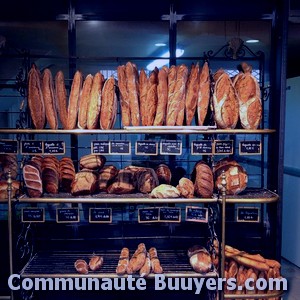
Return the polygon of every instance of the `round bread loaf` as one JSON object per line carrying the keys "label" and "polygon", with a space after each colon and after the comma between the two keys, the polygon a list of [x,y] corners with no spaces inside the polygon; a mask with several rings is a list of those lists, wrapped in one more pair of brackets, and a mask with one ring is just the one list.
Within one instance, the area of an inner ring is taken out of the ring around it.
{"label": "round bread loaf", "polygon": [[171,183],[172,175],[170,168],[168,166],[164,164],[160,164],[155,170],[156,173],[160,184],[169,184]]}
{"label": "round bread loaf", "polygon": [[182,196],[186,198],[193,198],[194,196],[194,185],[192,181],[189,179],[184,177],[179,180],[179,183],[176,188],[178,189],[181,195]]}
{"label": "round bread loaf", "polygon": [[214,184],[213,179],[213,173],[210,167],[203,161],[198,161],[200,162],[197,162],[193,170],[192,175],[192,180],[194,183],[195,190],[195,194],[200,197],[207,198],[208,198],[212,197],[213,193]]}
{"label": "round bread loaf", "polygon": [[203,249],[199,249],[199,251],[192,255],[191,255],[189,260],[191,265],[195,272],[204,274],[208,272],[212,269],[212,262],[211,257],[207,250],[204,247]]}

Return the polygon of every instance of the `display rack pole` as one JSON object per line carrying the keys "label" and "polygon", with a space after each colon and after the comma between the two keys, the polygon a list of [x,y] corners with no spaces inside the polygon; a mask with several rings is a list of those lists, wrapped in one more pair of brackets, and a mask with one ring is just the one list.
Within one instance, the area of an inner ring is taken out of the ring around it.
{"label": "display rack pole", "polygon": [[[14,274],[13,265],[13,243],[12,220],[12,195],[12,181],[11,172],[9,169],[8,173],[8,177],[7,181],[8,185],[7,191],[8,195],[8,229],[9,249],[9,261],[10,275]],[[14,299],[13,291],[11,289],[11,295],[10,299]]]}
{"label": "display rack pole", "polygon": [[[225,235],[226,231],[225,229],[226,219],[225,221],[226,215],[226,179],[225,172],[223,171],[221,176],[222,180],[221,182],[222,188],[221,187],[222,205],[222,218],[221,241],[221,258],[220,256],[221,264],[221,271],[220,275],[222,279],[225,278],[225,245],[226,239]],[[221,292],[220,299],[223,300],[224,298],[224,285],[223,288]]]}

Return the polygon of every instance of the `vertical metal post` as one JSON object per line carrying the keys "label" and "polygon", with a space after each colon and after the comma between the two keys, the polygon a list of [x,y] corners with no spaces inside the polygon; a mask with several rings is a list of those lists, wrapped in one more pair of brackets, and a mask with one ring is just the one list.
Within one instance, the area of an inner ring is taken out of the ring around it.
{"label": "vertical metal post", "polygon": [[[8,184],[7,192],[8,196],[8,229],[9,249],[9,263],[10,275],[14,274],[13,261],[13,239],[12,220],[12,200],[11,202],[12,194],[12,183],[11,172],[9,169],[7,182]],[[11,299],[13,300],[14,298],[13,292],[11,289]]]}

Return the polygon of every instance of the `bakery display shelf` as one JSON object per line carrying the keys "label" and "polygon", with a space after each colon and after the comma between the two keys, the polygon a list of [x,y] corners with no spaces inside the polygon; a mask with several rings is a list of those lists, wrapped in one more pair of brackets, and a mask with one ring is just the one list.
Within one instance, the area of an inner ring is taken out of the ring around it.
{"label": "bakery display shelf", "polygon": [[133,128],[128,127],[124,129],[113,129],[109,130],[93,129],[75,129],[71,130],[59,129],[55,130],[51,129],[0,129],[1,134],[74,134],[78,135],[83,134],[268,134],[276,132],[274,129],[258,129],[254,130],[238,129],[210,129],[212,128],[203,129],[203,127],[197,126],[171,126],[166,126],[166,128],[161,127],[156,129],[153,129],[154,126],[148,126],[152,128],[149,128],[146,126],[131,127]]}
{"label": "bakery display shelf", "polygon": [[[226,203],[233,203],[252,204],[271,203],[279,200],[279,195],[267,189],[266,189],[247,188],[246,190],[241,193],[237,195],[226,195]],[[222,198],[221,197],[218,201],[222,202]]]}
{"label": "bakery display shelf", "polygon": [[84,196],[79,196],[75,197],[68,193],[60,193],[58,194],[45,194],[44,197],[38,198],[31,198],[25,195],[23,195],[19,198],[19,202],[31,202],[40,203],[38,202],[47,203],[56,203],[60,202],[67,203],[101,203],[105,204],[112,203],[147,203],[151,204],[176,203],[213,203],[217,202],[217,197],[215,196],[211,198],[167,198],[165,199],[151,198],[149,194],[141,194],[143,193],[116,195],[104,193]]}
{"label": "bakery display shelf", "polygon": [[261,299],[270,299],[272,298],[273,300],[282,297],[284,293],[283,291],[274,291],[274,292],[267,294],[246,294],[242,295],[230,294],[226,294],[224,295],[224,299]]}
{"label": "bakery display shelf", "polygon": [[[77,259],[84,259],[88,263],[93,254],[90,252],[43,252],[35,254],[33,257],[23,269],[20,274],[23,277],[33,278],[37,277],[58,278],[92,277],[95,278],[115,278],[119,277],[115,272],[119,260],[120,250],[106,250],[94,253],[103,257],[103,264],[100,270],[94,272],[91,271],[86,275],[79,274],[74,268],[74,264]],[[166,277],[184,277],[188,278],[193,277],[205,277],[210,278],[219,276],[215,270],[205,274],[196,273],[190,265],[186,250],[162,250],[157,252]],[[154,278],[154,274],[152,272],[147,278]],[[138,277],[139,273],[132,275]]]}

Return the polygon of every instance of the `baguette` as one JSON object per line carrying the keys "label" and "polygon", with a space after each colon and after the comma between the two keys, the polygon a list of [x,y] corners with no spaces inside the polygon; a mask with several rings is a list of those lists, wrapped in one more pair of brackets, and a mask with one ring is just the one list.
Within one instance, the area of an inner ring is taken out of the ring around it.
{"label": "baguette", "polygon": [[74,76],[71,88],[70,96],[69,97],[68,114],[67,125],[67,129],[73,129],[76,127],[78,114],[79,102],[79,98],[82,86],[83,80],[82,74],[80,71],[76,71],[75,75]]}
{"label": "baguette", "polygon": [[121,111],[122,122],[123,126],[129,126],[130,124],[130,112],[129,97],[127,89],[127,80],[126,76],[125,67],[123,64],[122,66],[118,66],[117,72],[118,74],[118,85],[120,93]]}
{"label": "baguette", "polygon": [[42,91],[45,107],[46,118],[51,129],[57,129],[58,127],[57,109],[56,100],[54,93],[54,87],[52,74],[50,70],[51,69],[46,68],[43,72],[42,77]]}
{"label": "baguette", "polygon": [[97,72],[93,78],[93,81],[91,90],[91,94],[88,108],[87,119],[87,128],[90,129],[95,129],[98,127],[100,110],[101,106],[101,94],[103,86],[104,80],[104,79],[103,75],[99,72]]}
{"label": "baguette", "polygon": [[208,64],[209,63],[205,62],[201,71],[200,77],[199,80],[199,88],[197,104],[198,125],[201,126],[203,125],[207,114],[210,98],[210,77]]}
{"label": "baguette", "polygon": [[129,262],[129,249],[127,248],[122,248],[118,263],[117,268],[116,266],[116,271],[117,275],[124,275],[126,273]]}
{"label": "baguette", "polygon": [[117,98],[115,90],[115,81],[114,77],[111,77],[105,81],[102,92],[102,97],[100,113],[100,128],[103,129],[109,129],[113,128],[116,120],[117,110]]}
{"label": "baguette", "polygon": [[43,96],[41,86],[41,81],[40,74],[38,70],[34,64],[33,65],[28,75],[28,104],[31,117],[33,124],[36,129],[43,129],[45,125],[46,118],[45,113],[45,109]]}
{"label": "baguette", "polygon": [[139,126],[140,124],[139,100],[137,86],[138,88],[138,80],[136,67],[133,63],[129,62],[126,65],[125,69],[126,77],[127,81],[126,84],[128,95],[130,111],[131,124],[134,126]]}
{"label": "baguette", "polygon": [[68,102],[67,104],[67,94],[65,86],[64,77],[64,75],[62,71],[58,71],[55,77],[55,94],[57,103],[58,115],[63,128],[63,129],[67,129],[68,107],[67,109]]}
{"label": "baguette", "polygon": [[146,126],[152,126],[155,118],[156,111],[158,99],[157,94],[158,73],[158,69],[156,67],[151,73],[148,80],[147,90],[146,101],[145,118],[145,122]]}
{"label": "baguette", "polygon": [[199,86],[199,65],[197,62],[196,66],[192,65],[187,85],[186,98],[185,109],[186,107],[186,123],[188,126],[191,125],[194,116],[196,111],[197,106],[197,102]]}
{"label": "baguette", "polygon": [[78,117],[78,128],[82,129],[86,129],[87,125],[87,114],[89,105],[91,89],[92,88],[93,76],[90,74],[88,74],[85,79],[84,81],[82,90],[80,95],[80,99]]}
{"label": "baguette", "polygon": [[140,103],[140,107],[141,121],[143,126],[146,126],[147,116],[147,98],[148,82],[148,78],[146,73],[144,69],[141,69],[139,79],[139,87]]}

